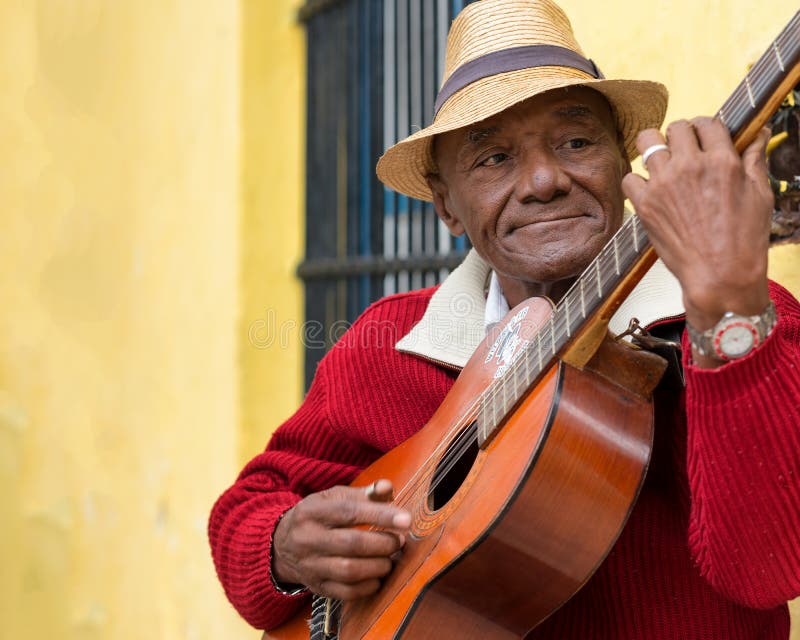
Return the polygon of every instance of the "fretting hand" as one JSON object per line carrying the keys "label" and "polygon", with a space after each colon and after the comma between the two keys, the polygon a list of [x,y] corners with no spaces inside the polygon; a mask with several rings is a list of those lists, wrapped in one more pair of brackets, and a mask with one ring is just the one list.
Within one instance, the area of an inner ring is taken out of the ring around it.
{"label": "fretting hand", "polygon": [[[742,315],[758,315],[769,303],[767,284],[767,255],[773,196],[768,181],[765,154],[769,131],[765,128],[740,157],[734,147],[727,129],[718,119],[696,118],[690,122],[683,120],[672,123],[667,129],[667,150],[655,151],[647,161],[649,180],[635,174],[628,174],[623,181],[623,190],[632,203],[646,228],[656,252],[681,283],[687,321],[700,332],[710,328],[729,310]],[[665,141],[661,133],[653,128],[640,133],[636,142],[640,152]],[[702,366],[718,366],[721,362],[695,354],[695,361]]]}

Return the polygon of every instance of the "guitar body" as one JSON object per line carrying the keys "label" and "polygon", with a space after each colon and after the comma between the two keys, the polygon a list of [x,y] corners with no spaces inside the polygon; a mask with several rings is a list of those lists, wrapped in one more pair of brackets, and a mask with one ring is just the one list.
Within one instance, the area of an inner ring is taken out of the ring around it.
{"label": "guitar body", "polygon": [[[556,360],[481,449],[475,442],[446,475],[443,470],[452,457],[447,451],[476,416],[475,401],[510,357],[508,335],[499,328],[479,347],[430,422],[414,436],[372,464],[351,484],[363,487],[380,478],[389,478],[402,491],[402,504],[413,513],[411,531],[401,556],[379,592],[368,598],[344,604],[338,626],[340,640],[402,638],[439,640],[444,629],[452,629],[461,640],[521,638],[576,592],[600,564],[623,528],[644,478],[651,449],[653,416],[650,393],[663,372],[663,359],[606,340],[594,361],[581,370]],[[527,318],[514,333],[522,339],[533,336],[550,314],[548,302],[532,298],[511,311],[504,322],[507,326],[527,306]],[[309,638],[308,624],[300,617],[265,635],[265,639],[282,640]]]}

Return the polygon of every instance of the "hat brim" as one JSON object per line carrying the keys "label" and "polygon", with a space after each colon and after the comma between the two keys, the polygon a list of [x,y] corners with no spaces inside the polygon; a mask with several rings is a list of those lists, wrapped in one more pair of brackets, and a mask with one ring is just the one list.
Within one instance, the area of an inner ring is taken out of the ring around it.
{"label": "hat brim", "polygon": [[392,189],[417,199],[431,201],[432,197],[426,177],[437,170],[432,151],[433,136],[480,122],[520,102],[550,90],[574,86],[587,86],[603,94],[610,104],[629,159],[635,158],[638,154],[635,143],[639,131],[649,128],[660,128],[665,117],[669,93],[664,85],[649,81],[596,79],[574,69],[562,67],[535,67],[493,75],[470,84],[448,99],[436,117],[434,123],[390,147],[379,160],[376,169],[379,179]]}

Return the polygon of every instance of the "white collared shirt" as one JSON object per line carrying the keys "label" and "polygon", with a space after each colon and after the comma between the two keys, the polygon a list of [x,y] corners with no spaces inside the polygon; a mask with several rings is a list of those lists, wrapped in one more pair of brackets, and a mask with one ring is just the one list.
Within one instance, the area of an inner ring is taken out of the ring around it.
{"label": "white collared shirt", "polygon": [[504,295],[496,273],[492,270],[486,301],[486,305],[484,313],[484,325],[487,333],[493,325],[501,321],[507,315],[510,310],[509,305]]}

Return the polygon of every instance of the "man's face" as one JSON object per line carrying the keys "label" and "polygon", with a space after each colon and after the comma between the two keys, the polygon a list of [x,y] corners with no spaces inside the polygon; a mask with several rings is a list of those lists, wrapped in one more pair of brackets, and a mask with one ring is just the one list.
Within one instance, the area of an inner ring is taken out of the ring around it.
{"label": "man's face", "polygon": [[584,86],[543,93],[482,122],[438,136],[433,147],[440,174],[429,177],[437,212],[455,236],[465,232],[480,255],[502,276],[529,283],[557,282],[579,275],[621,225],[623,210],[622,177],[631,169],[617,136],[609,105],[602,95]]}

